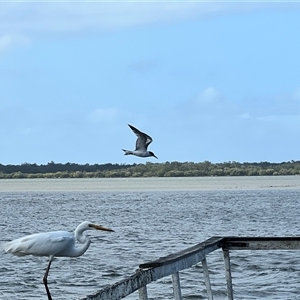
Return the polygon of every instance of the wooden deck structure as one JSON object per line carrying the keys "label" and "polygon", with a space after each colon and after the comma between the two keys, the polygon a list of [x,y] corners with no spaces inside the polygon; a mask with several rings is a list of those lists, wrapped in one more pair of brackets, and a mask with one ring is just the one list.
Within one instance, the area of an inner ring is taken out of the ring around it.
{"label": "wooden deck structure", "polygon": [[182,299],[181,293],[179,272],[201,262],[202,265],[208,300],[213,300],[213,295],[211,287],[206,256],[210,253],[218,249],[222,249],[225,269],[228,299],[233,300],[233,293],[231,272],[230,259],[230,251],[235,250],[300,250],[300,237],[213,237],[205,241],[194,246],[159,259],[139,265],[139,269],[132,276],[113,284],[98,291],[78,300],[116,300],[124,298],[129,295],[138,290],[139,300],[147,300],[147,285],[152,282],[167,276],[172,276],[174,299],[178,300]]}

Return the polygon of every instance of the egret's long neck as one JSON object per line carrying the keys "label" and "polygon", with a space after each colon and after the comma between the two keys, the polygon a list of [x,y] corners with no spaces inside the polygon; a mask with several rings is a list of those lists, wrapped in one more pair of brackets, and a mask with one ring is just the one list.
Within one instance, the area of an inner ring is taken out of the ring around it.
{"label": "egret's long neck", "polygon": [[82,245],[73,249],[73,256],[76,257],[81,255],[85,253],[88,248],[89,248],[91,241],[87,236],[83,234],[84,230],[80,228],[77,228],[74,233],[75,238],[79,241]]}

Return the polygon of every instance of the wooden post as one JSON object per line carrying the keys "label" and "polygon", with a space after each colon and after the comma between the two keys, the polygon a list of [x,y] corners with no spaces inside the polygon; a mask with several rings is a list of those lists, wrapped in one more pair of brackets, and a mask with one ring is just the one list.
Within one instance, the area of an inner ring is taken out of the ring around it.
{"label": "wooden post", "polygon": [[177,272],[173,274],[172,275],[173,288],[174,296],[175,300],[182,300],[181,291],[180,283],[179,272]]}
{"label": "wooden post", "polygon": [[225,249],[223,249],[223,253],[225,268],[226,279],[227,287],[227,292],[228,298],[229,300],[233,300],[233,296],[232,279],[231,274],[230,259],[229,250]]}
{"label": "wooden post", "polygon": [[211,287],[210,281],[208,268],[207,264],[206,257],[202,260],[202,265],[204,277],[206,287],[208,298],[208,300],[213,300],[213,297]]}
{"label": "wooden post", "polygon": [[148,300],[147,291],[147,287],[146,285],[142,287],[138,290],[139,296],[139,300]]}

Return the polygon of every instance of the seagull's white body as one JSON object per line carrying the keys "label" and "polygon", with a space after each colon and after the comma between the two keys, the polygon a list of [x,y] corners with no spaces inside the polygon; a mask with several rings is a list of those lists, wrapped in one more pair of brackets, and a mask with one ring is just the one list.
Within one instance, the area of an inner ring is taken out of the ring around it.
{"label": "seagull's white body", "polygon": [[[43,279],[47,294],[48,300],[52,300],[47,284],[47,279],[51,263],[55,257],[77,257],[85,253],[89,247],[91,242],[90,238],[82,233],[86,230],[92,230],[92,229],[108,231],[114,231],[108,228],[85,221],[80,224],[75,230],[74,235],[67,231],[58,231],[39,233],[28,235],[3,244],[2,243],[0,248],[5,250],[7,252],[17,256],[33,255],[34,256],[49,256],[49,263]],[[75,239],[82,245],[75,247],[75,246]]]}
{"label": "seagull's white body", "polygon": [[128,125],[137,136],[136,145],[135,151],[122,149],[125,153],[125,155],[133,155],[141,157],[149,157],[153,156],[153,157],[157,158],[152,151],[148,151],[147,149],[149,145],[152,141],[152,138],[148,135],[140,131],[132,125],[128,124]]}
{"label": "seagull's white body", "polygon": [[154,155],[151,155],[151,151],[145,150],[147,151],[133,150],[125,150],[123,149],[125,155],[133,155],[141,157],[149,157]]}

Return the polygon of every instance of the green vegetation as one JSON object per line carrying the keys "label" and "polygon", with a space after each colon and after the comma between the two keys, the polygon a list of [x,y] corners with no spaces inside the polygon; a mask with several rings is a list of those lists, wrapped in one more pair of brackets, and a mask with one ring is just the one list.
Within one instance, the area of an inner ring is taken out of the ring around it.
{"label": "green vegetation", "polygon": [[173,162],[136,164],[129,165],[125,164],[93,164],[95,165],[86,164],[82,165],[73,163],[68,163],[64,164],[51,162],[45,165],[41,165],[26,163],[19,165],[4,165],[0,164],[0,179],[17,178],[93,178],[148,177],[188,177],[211,176],[253,176],[276,175],[296,175],[300,174],[300,161],[293,161],[278,163],[263,162],[257,163],[243,163],[235,162],[213,163],[207,161],[197,163],[191,162]]}

